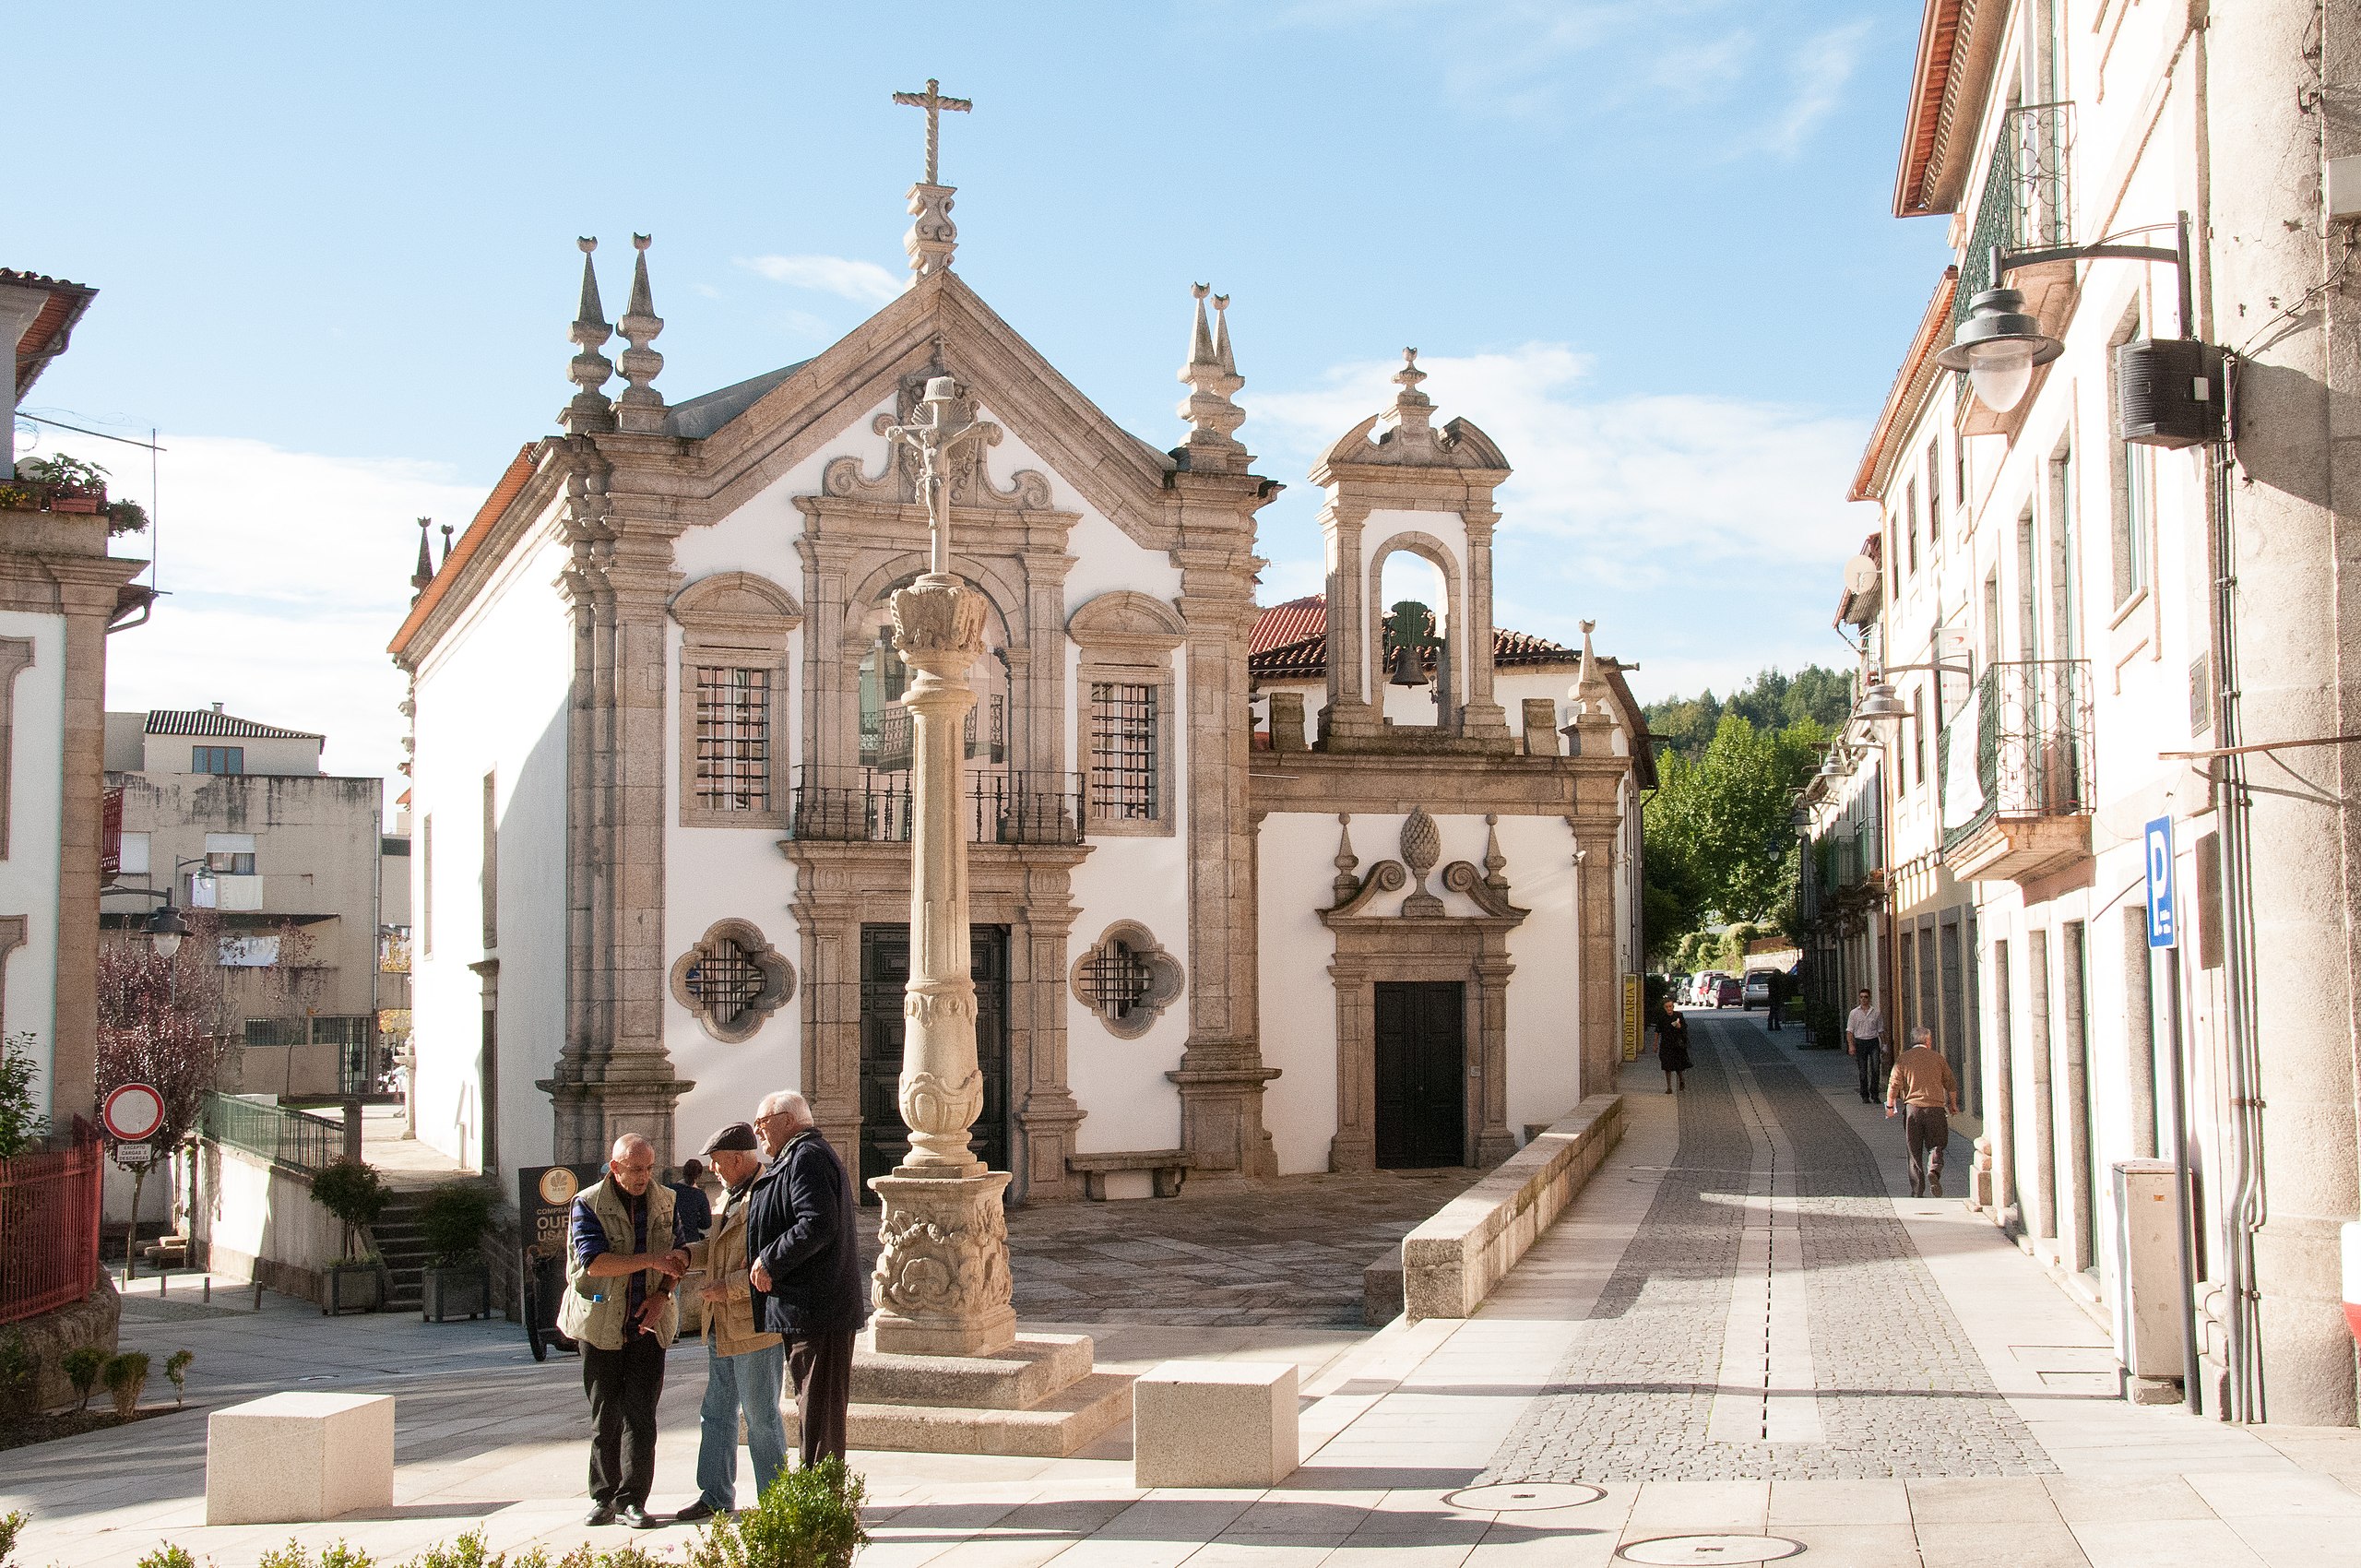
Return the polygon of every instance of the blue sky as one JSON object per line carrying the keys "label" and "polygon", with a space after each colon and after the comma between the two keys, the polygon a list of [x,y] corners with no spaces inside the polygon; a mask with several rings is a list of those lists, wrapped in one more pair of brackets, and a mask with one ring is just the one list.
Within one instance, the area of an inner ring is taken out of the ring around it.
{"label": "blue sky", "polygon": [[[518,444],[548,433],[562,403],[580,234],[600,235],[611,315],[623,297],[631,230],[650,232],[666,392],[675,400],[813,353],[866,316],[902,276],[903,192],[920,166],[921,115],[888,101],[932,76],[979,107],[944,124],[943,179],[959,186],[960,269],[997,309],[1115,418],[1157,445],[1174,445],[1191,281],[1229,291],[1251,448],[1291,490],[1264,514],[1267,599],[1317,587],[1312,456],[1385,398],[1402,345],[1418,344],[1439,410],[1482,422],[1519,469],[1502,500],[1501,621],[1568,639],[1586,615],[1651,696],[1844,653],[1826,624],[1842,563],[1871,521],[1842,491],[1945,252],[1940,222],[1887,216],[1916,20],[1902,6],[1782,0],[1248,0],[870,7],[801,6],[29,6],[8,2],[6,30],[52,60],[90,62],[90,103],[29,147],[0,264],[75,278],[102,293],[27,407],[98,429],[161,432],[162,585],[174,593],[151,626],[113,640],[111,707],[225,703],[255,718],[326,730],[338,771],[390,771],[400,684],[381,649],[404,604],[419,513],[461,524]],[[96,457],[144,498],[147,454],[44,431],[41,447]]]}

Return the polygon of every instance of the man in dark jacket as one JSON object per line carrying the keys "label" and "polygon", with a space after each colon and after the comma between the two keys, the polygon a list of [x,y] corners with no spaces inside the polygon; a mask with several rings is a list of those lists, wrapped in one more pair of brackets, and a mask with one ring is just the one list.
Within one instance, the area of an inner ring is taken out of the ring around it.
{"label": "man in dark jacket", "polygon": [[854,1340],[869,1313],[860,1261],[852,1186],[845,1165],[813,1126],[807,1101],[791,1090],[764,1099],[753,1124],[769,1158],[747,1195],[748,1275],[760,1327],[786,1338],[788,1372],[795,1389],[805,1467],[830,1455],[845,1456]]}

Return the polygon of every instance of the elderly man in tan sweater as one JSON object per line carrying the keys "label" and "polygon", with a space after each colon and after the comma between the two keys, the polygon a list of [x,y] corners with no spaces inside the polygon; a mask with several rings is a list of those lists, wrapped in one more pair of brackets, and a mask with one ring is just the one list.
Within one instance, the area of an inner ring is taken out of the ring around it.
{"label": "elderly man in tan sweater", "polygon": [[1941,1166],[1949,1135],[1949,1117],[1961,1110],[1957,1081],[1948,1062],[1931,1047],[1931,1031],[1922,1027],[1911,1030],[1910,1045],[1893,1063],[1887,1094],[1886,1116],[1904,1112],[1913,1196],[1942,1197]]}
{"label": "elderly man in tan sweater", "polygon": [[691,1264],[700,1272],[699,1295],[705,1304],[709,1378],[700,1413],[699,1497],[676,1518],[692,1524],[735,1512],[738,1434],[742,1414],[758,1494],[785,1468],[785,1434],[780,1401],[786,1357],[781,1336],[757,1329],[747,1271],[747,1191],[763,1165],[752,1124],[739,1122],[720,1129],[702,1150],[727,1188],[725,1206],[712,1231],[691,1248]]}

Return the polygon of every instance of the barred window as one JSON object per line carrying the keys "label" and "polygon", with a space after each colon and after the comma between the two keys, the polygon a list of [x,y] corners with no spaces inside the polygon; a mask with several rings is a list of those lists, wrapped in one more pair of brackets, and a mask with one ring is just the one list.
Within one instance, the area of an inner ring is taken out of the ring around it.
{"label": "barred window", "polygon": [[1150,992],[1151,974],[1148,963],[1125,942],[1115,937],[1085,956],[1076,986],[1086,1001],[1110,1021],[1124,1021]]}
{"label": "barred window", "polygon": [[1147,929],[1133,921],[1116,921],[1074,961],[1069,979],[1073,995],[1096,1016],[1108,1032],[1121,1039],[1136,1039],[1145,1034],[1181,994],[1184,978],[1179,963],[1167,954]]}
{"label": "barred window", "polygon": [[741,945],[726,936],[713,940],[683,974],[683,989],[720,1027],[735,1026],[765,988],[765,975]]}
{"label": "barred window", "polygon": [[701,807],[720,812],[761,812],[770,810],[770,697],[772,671],[766,668],[698,667],[695,683],[696,800]]}
{"label": "barred window", "polygon": [[1157,688],[1155,684],[1099,682],[1091,684],[1090,803],[1093,815],[1121,821],[1154,821],[1159,815],[1157,739]]}

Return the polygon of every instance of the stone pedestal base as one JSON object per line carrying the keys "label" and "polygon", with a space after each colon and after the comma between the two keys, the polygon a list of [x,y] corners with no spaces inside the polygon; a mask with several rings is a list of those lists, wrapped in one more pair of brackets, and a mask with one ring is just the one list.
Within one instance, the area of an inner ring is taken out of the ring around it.
{"label": "stone pedestal base", "polygon": [[908,1174],[908,1166],[869,1182],[885,1207],[881,1228],[882,1249],[873,1277],[873,1338],[877,1350],[894,1354],[946,1357],[983,1357],[1012,1344],[1015,1329],[1002,1199],[1010,1174],[983,1170],[974,1176],[937,1177]]}
{"label": "stone pedestal base", "polygon": [[[1093,1372],[1093,1342],[1083,1336],[1022,1335],[993,1356],[969,1357],[882,1354],[865,1333],[855,1349],[848,1424],[848,1442],[854,1449],[1063,1457],[1075,1453],[1132,1415],[1132,1378]],[[790,1448],[799,1439],[797,1419],[790,1390],[784,1409]]]}

